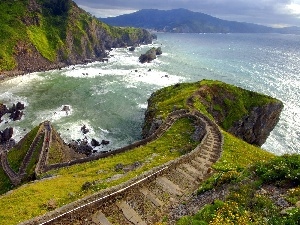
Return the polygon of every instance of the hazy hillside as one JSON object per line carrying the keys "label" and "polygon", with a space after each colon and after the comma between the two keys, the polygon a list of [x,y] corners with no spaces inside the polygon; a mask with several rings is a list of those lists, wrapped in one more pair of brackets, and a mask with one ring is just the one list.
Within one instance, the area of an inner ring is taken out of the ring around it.
{"label": "hazy hillside", "polygon": [[149,43],[152,39],[151,35],[145,30],[129,28],[124,29],[111,27],[99,21],[80,8],[71,0],[2,0],[0,3],[0,62],[0,73],[8,72],[15,74],[49,69],[76,63],[80,63],[86,60],[100,59],[106,56],[105,51],[113,47],[121,47],[145,42]]}
{"label": "hazy hillside", "polygon": [[164,32],[187,33],[268,33],[272,32],[287,33],[300,33],[300,28],[297,27],[280,29],[276,29],[269,27],[253,24],[222,20],[202,13],[194,12],[184,9],[178,9],[163,11],[165,10],[148,9],[141,10],[134,13],[110,18],[100,18],[100,20],[114,26],[129,26],[146,28]]}

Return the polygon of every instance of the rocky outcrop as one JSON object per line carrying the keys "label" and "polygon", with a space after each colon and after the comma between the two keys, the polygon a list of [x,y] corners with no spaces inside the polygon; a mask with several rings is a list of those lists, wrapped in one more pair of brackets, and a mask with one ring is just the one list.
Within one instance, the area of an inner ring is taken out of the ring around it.
{"label": "rocky outcrop", "polygon": [[0,122],[2,122],[1,117],[6,114],[9,113],[11,113],[10,114],[9,118],[13,120],[13,121],[20,120],[23,114],[23,111],[25,108],[24,104],[20,102],[16,103],[18,104],[13,104],[13,106],[8,109],[6,105],[0,103]]}
{"label": "rocky outcrop", "polygon": [[[194,84],[190,84],[195,86],[195,91],[191,96],[187,96],[186,101],[186,107],[192,110],[201,108],[201,110],[204,110],[213,117],[216,123],[224,130],[229,132],[247,142],[251,144],[259,146],[263,145],[267,138],[278,122],[283,108],[283,103],[280,101],[271,97],[244,89],[218,81],[205,81],[205,80],[196,85]],[[155,131],[163,121],[158,105],[155,99],[159,99],[163,101],[175,102],[169,99],[177,96],[169,96],[168,91],[161,90],[157,92],[158,97],[155,92],[148,100],[148,108],[145,113],[145,117],[142,136],[145,138]],[[177,84],[173,88],[180,88],[181,86]],[[181,92],[186,92],[183,89]],[[182,95],[178,98],[181,99]]]}
{"label": "rocky outcrop", "polygon": [[275,127],[279,120],[281,112],[283,108],[283,103],[272,103],[259,107],[254,107],[247,116],[245,116],[240,120],[235,122],[234,125],[227,131],[251,144],[260,146],[264,144],[270,133]]}
{"label": "rocky outcrop", "polygon": [[199,99],[205,107],[208,112],[212,115],[218,125],[222,127],[223,129],[249,143],[255,145],[259,146],[263,145],[267,138],[278,122],[280,117],[280,114],[283,108],[283,103],[280,101],[271,97],[220,82],[216,82],[216,84],[201,86],[193,96],[194,99]]}
{"label": "rocky outcrop", "polygon": [[10,113],[10,114],[9,118],[13,120],[14,121],[19,120],[21,119],[23,115],[23,111],[21,111],[25,109],[24,103],[23,105],[21,102],[19,102],[15,105],[14,103],[13,105],[10,109],[9,107],[8,113]]}
{"label": "rocky outcrop", "polygon": [[10,127],[2,131],[0,131],[0,144],[8,142],[12,137],[13,133],[13,129],[14,128]]}
{"label": "rocky outcrop", "polygon": [[152,48],[146,52],[147,53],[141,55],[139,58],[139,62],[144,63],[148,62],[148,63],[155,59],[157,55],[161,55],[162,53],[162,51],[160,47],[156,48]]}
{"label": "rocky outcrop", "polygon": [[0,124],[2,122],[1,117],[2,119],[2,116],[6,114],[8,110],[6,106],[7,105],[5,105],[1,103],[0,104]]}

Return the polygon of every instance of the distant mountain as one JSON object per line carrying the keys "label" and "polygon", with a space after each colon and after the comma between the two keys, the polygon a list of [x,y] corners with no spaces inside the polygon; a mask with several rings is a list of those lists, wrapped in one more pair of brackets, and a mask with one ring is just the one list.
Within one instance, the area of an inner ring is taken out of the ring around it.
{"label": "distant mountain", "polygon": [[248,23],[229,21],[216,18],[209,15],[197,12],[193,12],[185,9],[161,10],[153,9],[144,9],[133,13],[109,18],[98,18],[102,21],[111,25],[118,26],[128,26],[137,27],[156,30],[157,31],[180,33],[270,33],[274,32],[279,33],[293,33],[300,34],[300,27],[282,28],[273,28],[265,26]]}

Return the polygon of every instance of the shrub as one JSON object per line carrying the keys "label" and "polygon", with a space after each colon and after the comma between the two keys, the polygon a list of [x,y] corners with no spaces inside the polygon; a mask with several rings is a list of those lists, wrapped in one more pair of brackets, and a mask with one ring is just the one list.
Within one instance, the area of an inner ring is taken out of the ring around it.
{"label": "shrub", "polygon": [[300,181],[300,155],[299,155],[293,154],[295,155],[287,155],[279,156],[268,162],[258,162],[253,168],[254,171],[257,176],[264,182],[271,183],[269,182],[274,182],[278,183],[276,184],[289,182],[296,186],[300,184],[299,179]]}

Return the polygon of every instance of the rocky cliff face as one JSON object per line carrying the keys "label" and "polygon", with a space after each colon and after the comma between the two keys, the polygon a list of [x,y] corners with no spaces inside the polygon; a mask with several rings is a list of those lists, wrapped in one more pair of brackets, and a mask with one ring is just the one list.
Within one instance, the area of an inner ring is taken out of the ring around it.
{"label": "rocky cliff face", "polygon": [[[11,7],[9,2],[2,2],[0,6],[11,9],[10,16],[12,21],[17,24],[15,28],[19,33],[15,34],[8,28],[2,41],[3,43],[13,47],[12,56],[10,48],[3,52],[0,51],[0,59],[3,58],[0,62],[0,74],[22,74],[35,71],[42,71],[67,66],[72,64],[76,64],[100,60],[107,56],[107,49],[137,45],[142,43],[147,44],[152,42],[152,37],[150,33],[143,29],[125,28],[119,28],[108,26],[78,7],[72,0],[30,0],[28,1],[16,0],[15,3],[18,8]],[[15,36],[10,38],[9,32],[12,32]],[[6,23],[7,21],[0,21]]]}
{"label": "rocky cliff face", "polygon": [[270,133],[275,127],[279,120],[281,111],[283,107],[282,103],[272,103],[259,107],[255,107],[251,110],[249,114],[245,116],[240,120],[235,122],[233,126],[227,131],[251,144],[259,146],[263,145],[268,137]]}

